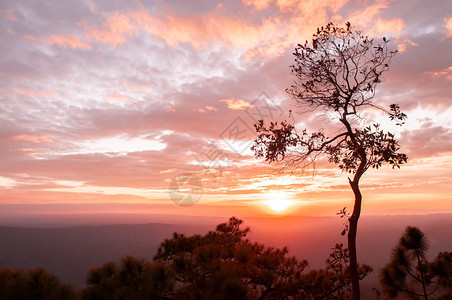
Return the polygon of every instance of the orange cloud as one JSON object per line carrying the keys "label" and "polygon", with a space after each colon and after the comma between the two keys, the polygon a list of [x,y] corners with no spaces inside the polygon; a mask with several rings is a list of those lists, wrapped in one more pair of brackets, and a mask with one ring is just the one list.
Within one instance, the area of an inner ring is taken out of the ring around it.
{"label": "orange cloud", "polygon": [[52,34],[49,39],[43,40],[43,43],[51,45],[56,45],[65,48],[69,47],[73,49],[92,49],[91,45],[87,42],[80,40],[80,38],[74,35],[54,35]]}
{"label": "orange cloud", "polygon": [[144,11],[138,11],[131,14],[138,26],[149,33],[162,40],[167,44],[174,47],[182,43],[189,43],[197,50],[201,49],[211,42],[216,41],[221,43],[229,48],[251,48],[257,46],[262,43],[272,43],[272,37],[278,36],[281,28],[280,24],[278,19],[264,19],[260,25],[249,24],[237,18],[225,16],[215,12],[209,13],[200,17],[180,17],[170,14],[164,18],[154,17]]}
{"label": "orange cloud", "polygon": [[379,18],[378,19],[378,20],[374,27],[373,26],[374,34],[377,35],[392,34],[396,35],[401,33],[402,31],[406,26],[404,20],[399,18],[395,18],[390,20],[386,20]]}
{"label": "orange cloud", "polygon": [[18,140],[25,141],[33,143],[42,143],[46,142],[47,143],[51,143],[52,141],[53,140],[49,137],[44,135],[18,135],[11,138],[14,140]]}
{"label": "orange cloud", "polygon": [[388,1],[382,0],[378,0],[372,5],[368,6],[361,10],[356,10],[350,15],[348,19],[352,24],[358,28],[364,29],[367,35],[373,36],[379,36],[385,34],[389,34],[396,35],[400,34],[405,27],[406,26],[403,20],[404,19],[396,18],[389,20],[382,19],[380,16],[383,10],[388,8]]}
{"label": "orange cloud", "polygon": [[[295,13],[300,16],[318,18],[319,14],[323,16],[326,15],[326,10],[336,12],[348,2],[348,0],[307,0],[303,1],[295,0],[277,0],[276,3],[279,8],[283,12],[290,12]],[[321,23],[317,26],[322,25]]]}
{"label": "orange cloud", "polygon": [[25,152],[34,152],[38,150],[31,148],[20,148],[22,149],[18,149],[18,151]]}
{"label": "orange cloud", "polygon": [[145,91],[145,92],[149,90],[149,87],[145,85],[137,85],[131,84],[125,81],[123,81],[122,80],[121,85],[129,89],[134,90]]}
{"label": "orange cloud", "polygon": [[86,35],[87,38],[91,40],[95,40],[99,41],[103,43],[109,44],[114,46],[124,44],[126,40],[125,36],[132,36],[134,26],[130,23],[130,19],[125,15],[115,12],[103,25],[101,29],[91,29]]}
{"label": "orange cloud", "polygon": [[29,89],[22,89],[20,90],[8,91],[9,94],[21,96],[38,97],[52,97],[56,95],[57,94],[55,90],[47,90],[41,91]]}
{"label": "orange cloud", "polygon": [[125,101],[135,103],[137,103],[138,102],[134,99],[128,96],[120,94],[116,94],[112,93],[114,94],[107,94],[103,95],[104,97],[115,100],[121,101]]}
{"label": "orange cloud", "polygon": [[8,9],[4,10],[4,11],[6,19],[12,21],[17,22],[18,20],[18,19],[14,13],[14,11],[10,9]]}
{"label": "orange cloud", "polygon": [[403,38],[397,38],[397,42],[399,42],[399,44],[397,46],[397,50],[401,53],[406,51],[408,45],[413,46],[418,46],[418,44],[410,40],[405,37],[401,37]]}
{"label": "orange cloud", "polygon": [[446,35],[447,38],[452,37],[452,17],[448,18],[445,19],[445,24],[444,26],[446,29],[447,30]]}
{"label": "orange cloud", "polygon": [[195,109],[192,110],[196,112],[206,113],[208,111],[217,111],[219,110],[215,107],[211,106],[204,106],[203,108]]}
{"label": "orange cloud", "polygon": [[24,37],[29,40],[42,43],[48,45],[56,45],[65,48],[69,47],[73,49],[92,49],[91,45],[87,42],[83,41],[78,37],[74,35],[56,35],[52,34],[48,39],[39,39],[31,35],[25,35]]}
{"label": "orange cloud", "polygon": [[447,80],[452,81],[452,66],[450,66],[448,67],[443,69],[439,71],[429,72],[426,74],[433,78],[444,78]]}
{"label": "orange cloud", "polygon": [[272,0],[242,0],[243,4],[247,6],[251,6],[258,10],[261,10],[267,8]]}
{"label": "orange cloud", "polygon": [[230,110],[244,110],[252,106],[250,103],[244,100],[236,98],[230,98],[228,99],[223,99],[218,101],[221,102],[225,102]]}

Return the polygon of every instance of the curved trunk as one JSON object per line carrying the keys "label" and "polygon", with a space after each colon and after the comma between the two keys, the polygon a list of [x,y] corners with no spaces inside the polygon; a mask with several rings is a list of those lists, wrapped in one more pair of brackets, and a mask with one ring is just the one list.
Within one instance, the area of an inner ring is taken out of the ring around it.
{"label": "curved trunk", "polygon": [[357,230],[358,221],[360,216],[362,199],[362,195],[360,191],[358,181],[353,181],[349,180],[350,185],[353,191],[355,198],[354,209],[352,215],[349,220],[348,244],[350,259],[350,275],[352,287],[352,295],[354,300],[360,299],[360,293],[359,278],[357,258],[356,242]]}

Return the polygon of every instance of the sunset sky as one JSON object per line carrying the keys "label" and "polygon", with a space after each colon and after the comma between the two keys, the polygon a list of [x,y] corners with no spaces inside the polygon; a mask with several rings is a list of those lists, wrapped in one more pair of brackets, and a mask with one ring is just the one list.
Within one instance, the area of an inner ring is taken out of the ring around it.
{"label": "sunset sky", "polygon": [[[400,138],[401,149],[409,156],[409,163],[400,169],[384,168],[367,172],[361,182],[364,199],[363,214],[388,214],[452,212],[452,2],[448,0],[428,1],[267,0],[121,1],[32,1],[19,0],[0,2],[0,141],[0,214],[19,215],[55,213],[138,213],[203,216],[257,215],[266,214],[333,215],[345,206],[351,208],[352,195],[347,179],[335,166],[323,161],[318,162],[316,175],[276,171],[274,166],[255,159],[249,148],[254,135],[253,124],[258,117],[273,121],[288,119],[291,108],[297,126],[315,130],[333,124],[323,115],[299,114],[285,90],[293,81],[289,67],[293,62],[294,46],[310,38],[317,28],[331,21],[341,25],[348,21],[377,40],[385,36],[391,39],[390,47],[400,50],[376,92],[375,102],[382,106],[397,102],[408,115],[408,122],[401,128],[393,126],[376,112],[369,112],[367,122],[378,121]],[[199,181],[197,204],[180,208],[170,197],[172,179],[184,173],[194,174]],[[275,206],[275,199],[289,207],[280,206]]]}

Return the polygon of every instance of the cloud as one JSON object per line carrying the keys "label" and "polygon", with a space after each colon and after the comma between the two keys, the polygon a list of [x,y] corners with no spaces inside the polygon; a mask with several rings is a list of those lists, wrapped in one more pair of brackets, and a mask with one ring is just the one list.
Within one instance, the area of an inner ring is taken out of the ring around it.
{"label": "cloud", "polygon": [[111,99],[121,101],[125,101],[135,103],[137,103],[137,101],[131,97],[129,96],[120,94],[112,93],[113,94],[108,94],[102,95],[105,97],[109,99]]}
{"label": "cloud", "polygon": [[56,45],[65,48],[69,47],[73,49],[92,49],[90,43],[83,41],[78,37],[74,35],[59,35],[51,34],[49,38],[37,38],[34,36],[26,34],[24,37],[29,40],[38,42],[43,44],[50,45]]}
{"label": "cloud", "polygon": [[116,11],[105,21],[100,29],[87,27],[89,30],[85,36],[90,40],[94,40],[114,46],[120,45],[126,43],[126,36],[130,37],[133,33],[134,27],[131,23],[129,17]]}
{"label": "cloud", "polygon": [[389,8],[390,1],[378,0],[373,4],[363,7],[358,7],[354,10],[350,12],[345,20],[341,15],[339,18],[340,22],[349,21],[356,28],[364,30],[365,34],[371,36],[391,35],[396,36],[400,35],[405,28],[406,25],[403,19],[398,17],[390,19],[386,19],[382,17],[384,11]]}
{"label": "cloud", "polygon": [[428,75],[433,78],[444,78],[449,81],[452,81],[452,66],[450,66],[441,70],[437,71],[426,72],[427,74]]}
{"label": "cloud", "polygon": [[12,9],[6,9],[5,11],[4,9],[5,17],[6,19],[11,21],[15,22],[19,21],[17,17]]}
{"label": "cloud", "polygon": [[412,46],[414,47],[419,45],[419,44],[412,41],[405,37],[400,37],[396,39],[397,44],[397,48],[398,52],[402,53],[406,51],[408,46]]}
{"label": "cloud", "polygon": [[272,0],[242,0],[243,4],[247,6],[251,6],[256,9],[259,10],[261,10],[267,8],[270,4]]}
{"label": "cloud", "polygon": [[12,140],[19,141],[25,141],[33,143],[51,143],[52,141],[53,140],[49,137],[44,135],[18,135],[13,137],[12,136]]}
{"label": "cloud", "polygon": [[448,18],[446,18],[444,19],[445,23],[444,26],[446,30],[446,36],[447,38],[452,37],[452,17]]}
{"label": "cloud", "polygon": [[255,25],[232,16],[228,16],[215,12],[211,12],[199,17],[192,16],[182,17],[171,14],[166,15],[165,18],[155,17],[144,11],[136,11],[130,15],[135,20],[139,27],[166,43],[172,47],[185,43],[191,44],[196,50],[200,50],[208,45],[209,43],[218,42],[228,48],[242,48],[246,49],[256,47],[262,44],[270,44],[275,41],[271,40],[281,26],[279,19],[266,18],[262,20],[261,24]]}
{"label": "cloud", "polygon": [[409,156],[415,159],[424,158],[433,156],[438,157],[444,154],[452,154],[452,129],[434,124],[430,118],[427,118],[421,121],[420,128],[403,132],[401,136],[401,141],[402,145],[409,150]]}
{"label": "cloud", "polygon": [[82,41],[79,37],[72,35],[54,35],[52,34],[49,38],[45,40],[41,40],[43,43],[51,45],[56,45],[65,48],[69,47],[73,49],[92,49],[91,45],[87,42],[86,41]]}
{"label": "cloud", "polygon": [[232,110],[245,110],[250,107],[252,107],[251,103],[248,102],[244,100],[236,98],[230,98],[226,99],[222,99],[217,101],[226,103],[228,108]]}

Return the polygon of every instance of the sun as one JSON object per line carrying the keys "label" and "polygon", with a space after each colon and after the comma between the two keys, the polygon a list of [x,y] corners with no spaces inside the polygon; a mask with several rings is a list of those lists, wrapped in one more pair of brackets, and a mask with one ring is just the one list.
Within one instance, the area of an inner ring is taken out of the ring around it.
{"label": "sun", "polygon": [[269,208],[275,212],[282,212],[286,210],[290,207],[294,205],[296,202],[292,200],[290,200],[290,196],[287,192],[283,191],[276,191],[272,190],[272,191],[267,192],[266,191],[265,196],[268,200],[264,200],[263,203],[264,204]]}

